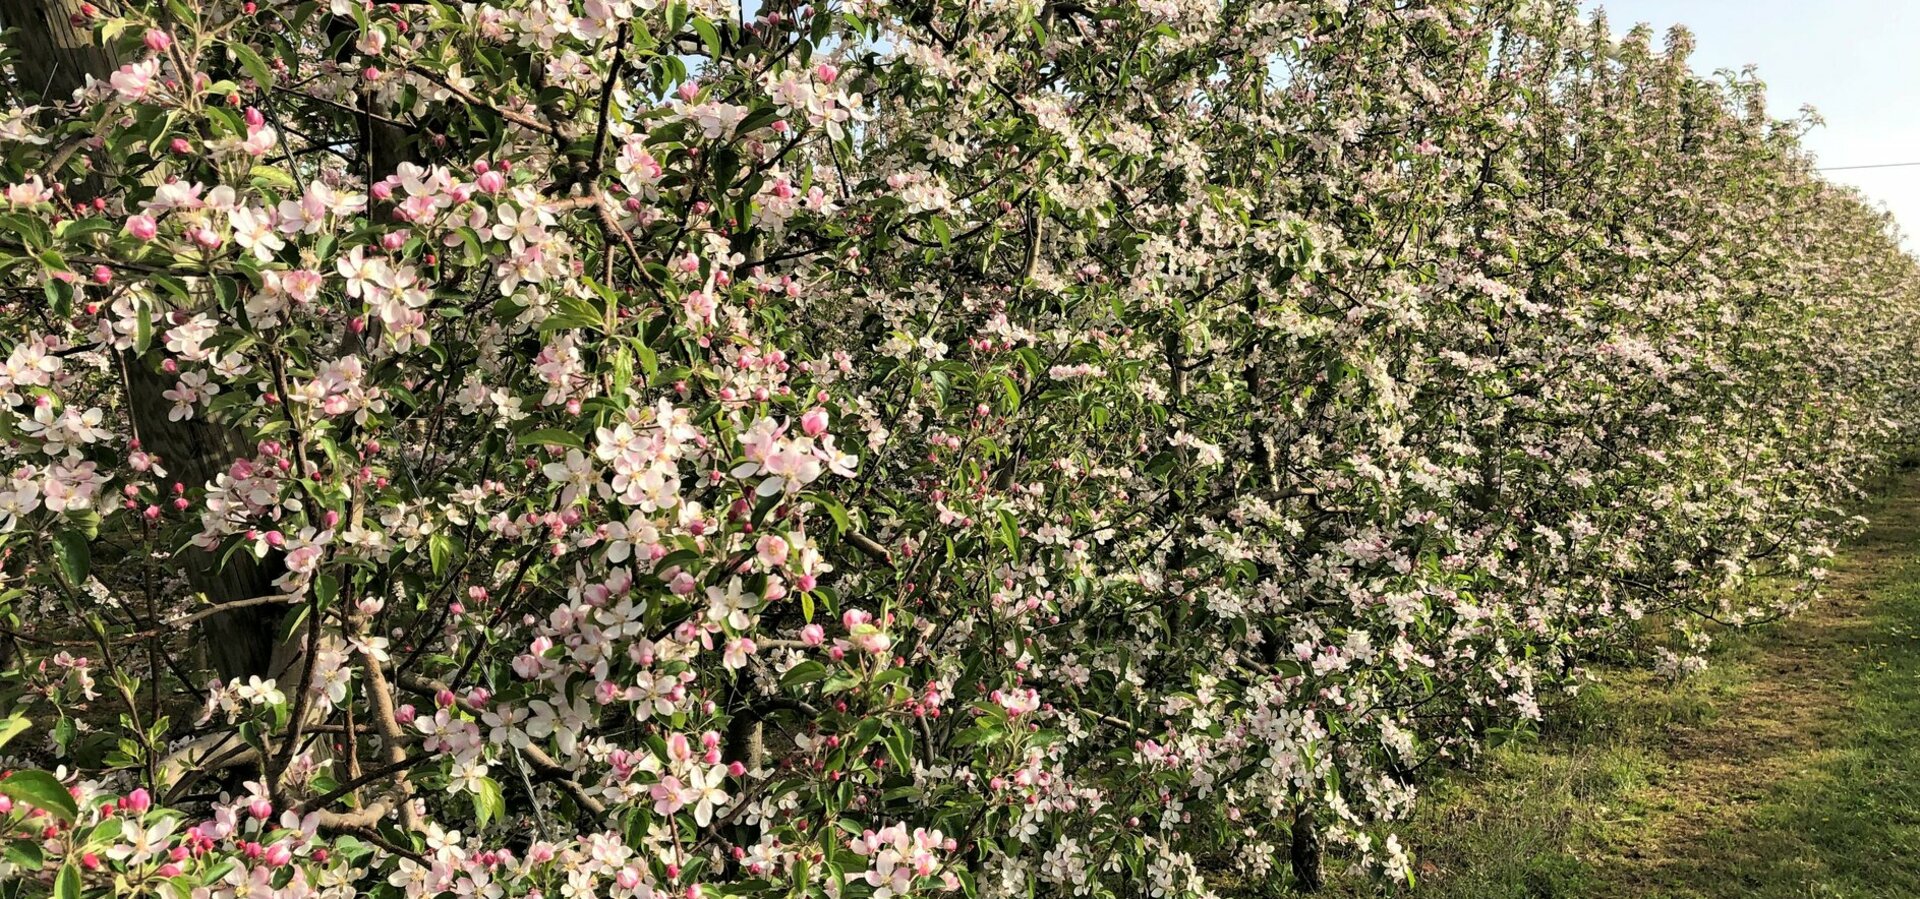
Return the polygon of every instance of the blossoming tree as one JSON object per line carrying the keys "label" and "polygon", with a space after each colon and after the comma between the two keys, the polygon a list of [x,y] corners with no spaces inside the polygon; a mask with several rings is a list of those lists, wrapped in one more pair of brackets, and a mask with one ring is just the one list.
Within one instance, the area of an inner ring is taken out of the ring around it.
{"label": "blossoming tree", "polygon": [[1814,175],[1791,122],[1769,120],[1756,81],[1691,75],[1685,35],[1614,39],[1567,0],[1115,0],[864,0],[741,7],[718,0],[3,3],[7,101],[0,108],[0,631],[8,645],[0,879],[27,896],[1197,896],[1319,881],[1320,848],[1393,879],[1412,875],[1392,828],[1431,769],[1526,720],[1591,657],[1663,633],[1660,663],[1683,673],[1717,626],[1777,617],[1811,601],[1850,500],[1916,436],[1920,294],[1888,218]]}

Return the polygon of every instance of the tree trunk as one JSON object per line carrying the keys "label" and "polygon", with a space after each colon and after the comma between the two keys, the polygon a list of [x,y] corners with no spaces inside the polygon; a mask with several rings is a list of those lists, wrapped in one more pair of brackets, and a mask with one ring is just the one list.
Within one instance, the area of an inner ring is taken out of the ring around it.
{"label": "tree trunk", "polygon": [[1323,885],[1321,866],[1322,844],[1313,814],[1304,808],[1296,814],[1292,829],[1291,862],[1296,891],[1304,892],[1317,892]]}
{"label": "tree trunk", "polygon": [[[91,77],[105,80],[119,65],[114,48],[100,44],[89,26],[74,26],[81,9],[80,0],[0,0],[0,24],[13,30],[8,38],[18,52],[14,65],[16,95],[64,104]],[[120,357],[125,373],[125,398],[141,448],[160,457],[171,481],[193,488],[203,487],[234,460],[251,455],[251,442],[238,430],[205,420],[170,421],[164,391],[172,386],[171,379],[159,373],[151,360],[128,352]],[[273,606],[257,606],[212,616],[202,623],[207,653],[222,679],[271,674],[276,624],[282,613]],[[215,604],[264,595],[272,591],[271,581],[279,574],[277,561],[263,565],[244,552],[234,553],[223,568],[216,555],[186,548],[174,557],[190,584]],[[65,185],[76,201],[104,189],[94,178]]]}
{"label": "tree trunk", "polygon": [[88,75],[102,79],[119,67],[113,49],[99,44],[89,26],[75,27],[73,23],[82,6],[81,0],[0,0],[0,27],[13,29],[7,40],[17,53],[14,68],[18,91],[28,96],[64,103],[84,84]]}
{"label": "tree trunk", "polygon": [[[200,418],[171,422],[167,416],[171,403],[161,394],[172,386],[172,379],[152,369],[143,358],[127,352],[121,356],[127,375],[126,393],[135,433],[145,451],[159,456],[171,482],[193,489],[210,483],[235,460],[252,456],[252,444],[238,430]],[[222,679],[273,675],[276,626],[285,614],[283,605],[263,605],[229,611],[206,619],[202,625],[209,657]],[[218,555],[186,547],[173,556],[191,585],[215,604],[275,593],[272,581],[285,571],[277,555],[259,561],[246,551],[233,552],[221,567]]]}

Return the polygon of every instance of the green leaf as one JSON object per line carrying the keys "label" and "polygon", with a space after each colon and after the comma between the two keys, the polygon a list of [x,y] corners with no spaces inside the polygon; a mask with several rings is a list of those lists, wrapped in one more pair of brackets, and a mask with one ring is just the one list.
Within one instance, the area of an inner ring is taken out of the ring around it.
{"label": "green leaf", "polygon": [[77,832],[84,835],[84,846],[104,848],[118,841],[124,830],[125,819],[116,816],[107,818],[89,830],[81,830]]}
{"label": "green leaf", "polygon": [[64,531],[53,536],[53,550],[61,572],[70,585],[77,588],[85,583],[89,574],[91,561],[90,551],[86,538],[77,531]]}
{"label": "green leaf", "polygon": [[30,870],[38,870],[44,862],[44,853],[36,841],[29,839],[21,839],[8,844],[3,853],[4,857],[15,864]]}
{"label": "green leaf", "polygon": [[454,539],[446,533],[434,533],[429,540],[429,552],[432,571],[436,576],[444,574],[455,551]]}
{"label": "green leaf", "polygon": [[135,355],[144,355],[151,346],[153,335],[153,315],[149,304],[143,303],[139,306],[134,342]]}
{"label": "green leaf", "polygon": [[331,575],[322,574],[316,577],[314,581],[315,594],[323,608],[330,606],[339,593],[339,580]]}
{"label": "green leaf", "polygon": [[787,671],[781,678],[780,685],[784,690],[826,679],[829,673],[828,669],[820,662],[813,660],[806,660],[800,662]]}
{"label": "green leaf", "polygon": [[4,747],[12,738],[27,730],[32,726],[29,720],[21,716],[12,716],[0,722],[0,747]]}
{"label": "green leaf", "polygon": [[911,745],[911,738],[905,729],[899,722],[895,722],[886,737],[885,742],[888,752],[899,771],[912,771],[913,761],[910,749]]}
{"label": "green leaf", "polygon": [[480,789],[472,794],[477,819],[480,827],[484,828],[491,820],[504,818],[507,811],[501,786],[491,778],[480,778]]}
{"label": "green leaf", "polygon": [[869,718],[860,722],[848,740],[843,746],[848,755],[852,756],[862,753],[872,742],[881,730],[883,723],[880,718]]}
{"label": "green leaf", "polygon": [[1003,508],[997,511],[1001,526],[1001,537],[1010,552],[1017,561],[1020,557],[1020,541],[1018,525],[1014,515],[1010,510]]}
{"label": "green leaf", "polygon": [[72,795],[51,773],[39,770],[22,770],[0,780],[0,793],[51,812],[64,821],[71,822],[77,817],[78,807]]}
{"label": "green leaf", "polygon": [[274,80],[271,70],[259,54],[242,42],[232,41],[227,43],[229,51],[241,66],[260,88],[266,90],[272,87]]}
{"label": "green leaf", "polygon": [[60,280],[49,278],[42,284],[43,292],[47,297],[56,318],[64,319],[72,315],[72,290],[71,286]]}
{"label": "green leaf", "polygon": [[81,242],[91,235],[113,234],[119,227],[113,222],[104,218],[90,217],[63,221],[56,226],[55,232],[60,239],[71,242]]}
{"label": "green leaf", "polygon": [[584,440],[578,435],[567,431],[555,429],[538,429],[519,436],[520,442],[544,445],[555,445],[578,449],[585,449]]}
{"label": "green leaf", "polygon": [[1011,412],[1018,410],[1021,404],[1022,394],[1020,389],[1011,377],[1005,374],[1000,374],[999,380],[1002,386],[1003,392],[1007,399],[1006,411]]}
{"label": "green leaf", "polygon": [[70,861],[61,867],[56,876],[53,895],[57,899],[80,899],[82,883],[80,872],[76,865]]}
{"label": "green leaf", "polygon": [[736,129],[736,135],[745,135],[750,134],[772,123],[778,116],[777,109],[769,105],[756,108],[743,119]]}
{"label": "green leaf", "polygon": [[285,191],[294,191],[298,189],[298,185],[293,176],[284,170],[276,167],[263,165],[256,165],[251,168],[250,176],[257,186],[267,187]]}
{"label": "green leaf", "polygon": [[832,519],[835,525],[836,533],[844,535],[852,530],[851,520],[845,508],[837,501],[822,495],[812,494],[810,498],[812,502],[824,509]]}
{"label": "green leaf", "polygon": [[978,744],[992,744],[1004,739],[1006,735],[1005,731],[997,728],[979,727],[974,727],[955,736],[951,743],[951,747],[958,748]]}
{"label": "green leaf", "polygon": [[721,58],[723,54],[723,46],[718,32],[713,23],[702,17],[694,17],[689,24],[700,35],[707,47],[710,56],[715,59]]}

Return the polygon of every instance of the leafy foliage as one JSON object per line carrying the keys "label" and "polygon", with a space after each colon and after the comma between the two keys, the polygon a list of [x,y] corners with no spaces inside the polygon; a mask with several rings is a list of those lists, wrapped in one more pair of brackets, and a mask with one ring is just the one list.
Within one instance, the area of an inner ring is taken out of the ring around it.
{"label": "leafy foliage", "polygon": [[1538,715],[1538,701],[1650,615],[1676,625],[1666,665],[1684,671],[1706,640],[1701,623],[1771,619],[1810,602],[1857,489],[1915,436],[1917,273],[1886,216],[1820,178],[1752,79],[1693,77],[1684,33],[1616,41],[1564,1],[872,2],[738,8],[712,0],[182,4],[139,1],[74,13],[111,58],[73,97],[45,92],[47,60],[14,55],[0,207],[0,433],[0,601],[21,649],[13,697],[63,771],[10,777],[0,873],[30,895],[1208,896],[1214,874],[1272,879],[1290,830],[1311,820],[1351,863],[1409,878],[1391,823],[1411,809],[1418,772]]}

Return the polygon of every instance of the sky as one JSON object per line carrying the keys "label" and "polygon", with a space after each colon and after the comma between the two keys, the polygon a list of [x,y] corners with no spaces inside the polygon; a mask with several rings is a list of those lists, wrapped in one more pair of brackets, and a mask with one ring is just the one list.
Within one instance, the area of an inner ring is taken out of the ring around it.
{"label": "sky", "polygon": [[[1697,38],[1691,65],[1698,73],[1753,64],[1768,88],[1769,110],[1779,119],[1808,104],[1826,120],[1803,140],[1817,154],[1821,167],[1920,162],[1920,0],[1583,0],[1585,8],[1605,7],[1611,30],[1621,34],[1639,22],[1651,23],[1659,34],[1675,23],[1687,26]],[[1920,247],[1920,165],[1908,167],[1823,172],[1831,180],[1857,186],[1873,200],[1885,204],[1900,221],[1910,251]]]}

